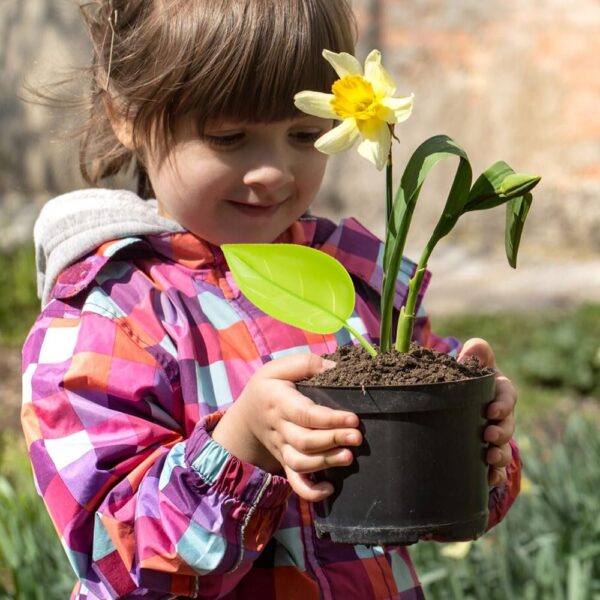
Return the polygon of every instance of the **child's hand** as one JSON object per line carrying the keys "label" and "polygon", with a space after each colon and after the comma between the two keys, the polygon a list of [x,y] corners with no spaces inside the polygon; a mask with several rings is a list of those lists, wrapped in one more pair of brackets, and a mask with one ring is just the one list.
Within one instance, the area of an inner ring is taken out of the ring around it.
{"label": "child's hand", "polygon": [[495,397],[488,407],[486,415],[490,422],[484,431],[484,440],[490,444],[486,458],[489,468],[488,481],[490,486],[499,486],[507,481],[506,467],[512,459],[512,452],[509,442],[514,432],[515,426],[514,410],[517,399],[517,393],[511,382],[497,370],[493,351],[488,343],[484,339],[472,338],[465,343],[459,356],[459,360],[471,355],[476,356],[483,365],[492,368],[497,371]]}
{"label": "child's hand", "polygon": [[332,362],[313,354],[299,354],[271,361],[259,369],[252,377],[235,403],[225,414],[213,432],[213,438],[240,459],[251,463],[270,471],[278,471],[282,466],[292,488],[300,497],[313,502],[322,500],[333,493],[333,486],[327,482],[313,483],[308,474],[330,467],[350,465],[354,457],[348,447],[362,444],[362,435],[358,430],[359,418],[354,414],[317,405],[298,391],[293,382],[313,375],[333,366]]}

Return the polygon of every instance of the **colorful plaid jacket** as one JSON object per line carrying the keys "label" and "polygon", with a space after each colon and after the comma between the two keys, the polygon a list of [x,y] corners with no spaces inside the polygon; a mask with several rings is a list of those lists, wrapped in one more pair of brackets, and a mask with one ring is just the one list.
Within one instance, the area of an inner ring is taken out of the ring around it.
{"label": "colorful plaid jacket", "polygon": [[[279,323],[258,310],[238,291],[219,248],[204,243],[188,233],[171,233],[111,241],[64,271],[24,344],[22,420],[38,487],[78,579],[72,599],[189,597],[232,600],[415,599],[424,597],[406,547],[385,549],[336,544],[316,537],[312,524],[313,507],[292,493],[286,479],[239,460],[210,438],[210,433],[224,410],[234,402],[253,373],[268,360],[298,352],[325,353],[351,341],[345,329],[334,335],[316,335]],[[356,282],[357,302],[351,325],[372,340],[379,334],[376,297],[381,287],[382,243],[353,219],[336,226],[327,220],[307,217],[296,223],[280,240],[318,247],[342,261]],[[507,484],[490,493],[490,527],[499,521],[509,508],[519,490],[520,462],[515,446]],[[429,319],[420,308],[414,335],[422,343],[451,353],[459,347],[456,339],[439,339],[430,332]],[[397,287],[396,302],[402,302],[414,265],[405,259]]]}

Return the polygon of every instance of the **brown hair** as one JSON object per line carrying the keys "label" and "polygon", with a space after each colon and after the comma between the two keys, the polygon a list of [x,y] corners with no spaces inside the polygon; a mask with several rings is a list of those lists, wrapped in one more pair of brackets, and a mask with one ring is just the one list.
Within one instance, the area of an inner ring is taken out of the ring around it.
{"label": "brown hair", "polygon": [[173,142],[176,119],[192,116],[200,134],[208,120],[221,119],[267,122],[293,117],[298,113],[293,103],[293,94],[304,89],[328,91],[337,76],[321,55],[324,47],[336,52],[353,52],[356,35],[356,27],[348,0],[108,0],[87,3],[81,7],[92,43],[94,57],[88,71],[91,85],[88,97],[87,120],[81,131],[80,169],[87,182],[96,186],[101,179],[126,170],[134,160],[140,195],[147,197],[153,194],[143,167],[143,157],[125,148],[114,135],[108,115],[110,109],[131,125],[134,146],[151,146],[164,156]]}

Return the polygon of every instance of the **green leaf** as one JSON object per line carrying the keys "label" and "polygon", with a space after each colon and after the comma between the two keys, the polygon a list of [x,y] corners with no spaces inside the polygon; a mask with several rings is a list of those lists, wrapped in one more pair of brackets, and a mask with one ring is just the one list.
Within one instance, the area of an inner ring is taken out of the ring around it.
{"label": "green leaf", "polygon": [[350,331],[373,356],[376,352],[347,322],[355,307],[355,293],[352,279],[342,264],[328,254],[312,248],[293,244],[225,244],[221,247],[235,280],[246,297],[262,311],[285,323],[311,332],[323,334],[333,333],[344,327]]}
{"label": "green leaf", "polygon": [[414,210],[424,182],[432,168],[440,161],[456,155],[460,160],[456,175],[439,223],[434,234],[440,237],[452,229],[462,211],[471,183],[471,170],[466,153],[454,140],[443,134],[428,139],[416,149],[408,162],[395,197],[393,209],[387,230],[384,255],[384,277],[381,307],[382,318],[381,325],[381,351],[389,349],[391,342],[391,327],[395,284]]}
{"label": "green leaf", "polygon": [[486,169],[477,179],[473,185],[464,208],[465,212],[476,210],[482,210],[495,207],[506,202],[506,198],[499,198],[499,191],[506,177],[514,174],[514,170],[504,161],[498,161]]}
{"label": "green leaf", "polygon": [[538,184],[541,179],[541,176],[521,173],[514,173],[505,177],[500,187],[500,192],[508,198],[513,198],[524,195],[529,192]]}
{"label": "green leaf", "polygon": [[514,198],[524,195],[532,190],[541,180],[540,176],[521,173],[516,173],[505,161],[498,161],[489,167],[478,177],[471,190],[467,201],[464,207],[464,212],[490,209],[505,203]]}
{"label": "green leaf", "polygon": [[505,242],[506,256],[511,267],[516,268],[517,264],[517,255],[524,226],[533,198],[531,193],[527,193],[526,195],[512,199],[507,203],[506,216]]}
{"label": "green leaf", "polygon": [[[432,168],[443,159],[453,156],[458,156],[463,161],[469,161],[465,152],[454,140],[445,135],[439,135],[428,139],[417,148],[411,157],[406,167],[394,200],[393,212],[388,227],[388,234],[386,240],[386,255],[384,264],[386,268],[392,259],[393,251],[398,244],[404,245],[416,203],[420,194],[422,186]],[[444,209],[444,213],[451,214],[458,212],[460,203],[458,198],[451,193]]]}
{"label": "green leaf", "polygon": [[472,170],[466,154],[460,155],[460,160],[451,189],[448,196],[444,209],[428,245],[430,252],[439,240],[450,232],[464,211],[464,207],[468,197],[469,190],[472,180]]}
{"label": "green leaf", "polygon": [[322,334],[337,332],[342,327],[354,310],[355,296],[353,283],[345,268],[331,256],[312,248],[291,244],[223,244],[222,249],[232,273],[242,292],[261,310],[279,320],[296,327]]}

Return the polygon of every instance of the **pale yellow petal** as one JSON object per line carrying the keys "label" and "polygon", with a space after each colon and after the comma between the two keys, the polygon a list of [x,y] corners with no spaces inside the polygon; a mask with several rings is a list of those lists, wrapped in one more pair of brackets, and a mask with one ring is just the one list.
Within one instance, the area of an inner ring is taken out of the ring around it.
{"label": "pale yellow petal", "polygon": [[360,132],[364,139],[358,146],[358,152],[361,156],[374,164],[378,170],[381,170],[386,164],[391,144],[391,133],[387,123],[378,119],[370,119],[370,121],[359,122]]}
{"label": "pale yellow petal", "polygon": [[384,105],[380,102],[377,108],[376,113],[376,117],[382,121],[384,121],[391,125],[396,124],[396,116],[394,111]]}
{"label": "pale yellow petal", "polygon": [[377,97],[380,98],[391,96],[396,92],[396,86],[390,75],[380,63],[373,61],[365,64],[365,78],[370,82]]}
{"label": "pale yellow petal", "polygon": [[329,50],[325,49],[322,54],[323,56],[330,64],[334,69],[340,78],[350,75],[363,75],[363,70],[358,60],[352,55],[345,52],[339,53],[335,53]]}
{"label": "pale yellow petal", "polygon": [[472,545],[472,541],[465,541],[463,542],[457,542],[451,543],[444,545],[440,551],[441,554],[446,557],[458,560],[465,558],[468,554],[470,550]]}
{"label": "pale yellow petal", "polygon": [[333,94],[328,94],[320,92],[308,91],[304,91],[297,93],[294,97],[294,102],[296,107],[305,113],[310,115],[327,119],[334,119],[338,118],[332,107],[331,102],[334,98]]}
{"label": "pale yellow petal", "polygon": [[388,97],[381,100],[380,104],[391,112],[393,120],[389,120],[389,116],[385,117],[381,114],[381,118],[385,118],[387,122],[391,124],[404,122],[409,118],[413,110],[414,94],[411,94],[410,96],[395,98]]}
{"label": "pale yellow petal", "polygon": [[340,124],[319,138],[314,145],[316,149],[326,154],[334,154],[345,151],[351,148],[358,139],[360,135],[354,119],[350,118],[345,120]]}
{"label": "pale yellow petal", "polygon": [[381,56],[382,56],[380,51],[376,49],[373,49],[368,55],[365,60],[365,72],[368,66],[368,65],[372,63],[379,64],[381,63]]}
{"label": "pale yellow petal", "polygon": [[529,495],[533,493],[534,486],[529,478],[522,476],[521,481],[520,489],[521,493],[525,495]]}

